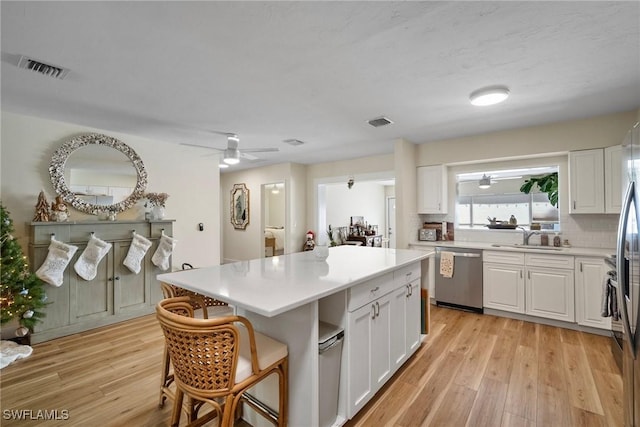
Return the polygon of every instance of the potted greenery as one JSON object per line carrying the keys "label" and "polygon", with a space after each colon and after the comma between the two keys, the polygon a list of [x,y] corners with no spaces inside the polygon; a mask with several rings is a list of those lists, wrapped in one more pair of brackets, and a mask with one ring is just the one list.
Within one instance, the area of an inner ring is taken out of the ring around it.
{"label": "potted greenery", "polygon": [[528,195],[535,184],[541,191],[547,193],[551,206],[558,207],[558,172],[554,172],[549,174],[536,177],[532,177],[526,180],[519,190]]}

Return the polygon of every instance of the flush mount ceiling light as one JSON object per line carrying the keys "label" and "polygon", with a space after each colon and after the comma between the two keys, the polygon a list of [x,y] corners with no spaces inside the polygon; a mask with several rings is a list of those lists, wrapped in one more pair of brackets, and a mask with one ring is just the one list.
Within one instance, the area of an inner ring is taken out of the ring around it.
{"label": "flush mount ceiling light", "polygon": [[274,184],[272,189],[271,192],[273,194],[279,194],[279,192],[280,192],[278,187],[277,184]]}
{"label": "flush mount ceiling light", "polygon": [[219,166],[220,169],[228,168],[229,166],[229,165],[224,163],[220,163]]}
{"label": "flush mount ceiling light", "polygon": [[486,189],[490,187],[491,185],[491,178],[489,177],[485,174],[483,174],[483,176],[479,181],[479,188],[484,189]]}
{"label": "flush mount ceiling light", "polygon": [[509,89],[503,86],[493,86],[475,90],[477,91],[472,92],[469,98],[472,105],[481,106],[487,106],[496,104],[502,102],[508,98],[509,94]]}

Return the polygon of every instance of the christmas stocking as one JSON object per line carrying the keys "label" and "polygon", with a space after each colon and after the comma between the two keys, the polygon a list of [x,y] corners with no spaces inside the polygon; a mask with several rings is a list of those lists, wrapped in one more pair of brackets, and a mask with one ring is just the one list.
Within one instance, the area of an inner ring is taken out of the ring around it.
{"label": "christmas stocking", "polygon": [[108,253],[112,246],[112,244],[106,242],[92,235],[85,249],[74,265],[74,269],[79,276],[88,281],[95,279],[97,272],[97,267],[102,258]]}
{"label": "christmas stocking", "polygon": [[142,236],[137,234],[134,234],[132,242],[126,257],[123,263],[129,269],[136,274],[140,273],[141,267],[141,263],[145,255],[152,244],[149,240]]}
{"label": "christmas stocking", "polygon": [[165,271],[170,268],[169,259],[177,241],[176,239],[163,235],[162,234],[158,247],[153,256],[152,259],[153,264],[159,267],[161,270]]}
{"label": "christmas stocking", "polygon": [[77,250],[78,246],[69,245],[56,240],[52,236],[48,254],[43,264],[36,272],[37,277],[38,277],[45,282],[57,287],[61,286],[63,282],[63,273],[71,259]]}

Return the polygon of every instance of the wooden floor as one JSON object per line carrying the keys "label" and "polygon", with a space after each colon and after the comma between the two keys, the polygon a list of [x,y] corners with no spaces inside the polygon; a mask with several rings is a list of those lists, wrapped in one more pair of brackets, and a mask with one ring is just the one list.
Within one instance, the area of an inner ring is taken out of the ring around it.
{"label": "wooden floor", "polygon": [[[487,315],[480,315],[433,307],[431,333],[417,353],[348,426],[610,426],[623,426],[621,403],[622,381],[610,351],[608,338],[589,334]],[[1,370],[0,406],[2,410],[1,426],[168,426],[171,405],[158,409],[158,390],[163,338],[154,315],[116,325],[35,345],[33,355]],[[10,420],[7,410],[31,410],[30,416],[36,418],[39,410],[56,411],[60,420]]]}

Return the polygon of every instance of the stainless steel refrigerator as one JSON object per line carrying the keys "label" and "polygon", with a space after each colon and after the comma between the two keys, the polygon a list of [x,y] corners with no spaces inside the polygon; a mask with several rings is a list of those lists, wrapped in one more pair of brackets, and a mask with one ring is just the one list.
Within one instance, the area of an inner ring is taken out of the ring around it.
{"label": "stainless steel refrigerator", "polygon": [[634,127],[627,135],[623,143],[622,165],[624,192],[623,205],[618,227],[617,246],[617,259],[618,285],[616,291],[619,310],[623,327],[623,406],[625,427],[640,427],[640,313],[639,309],[640,291],[640,246],[638,230],[640,207],[640,124],[636,123]]}

